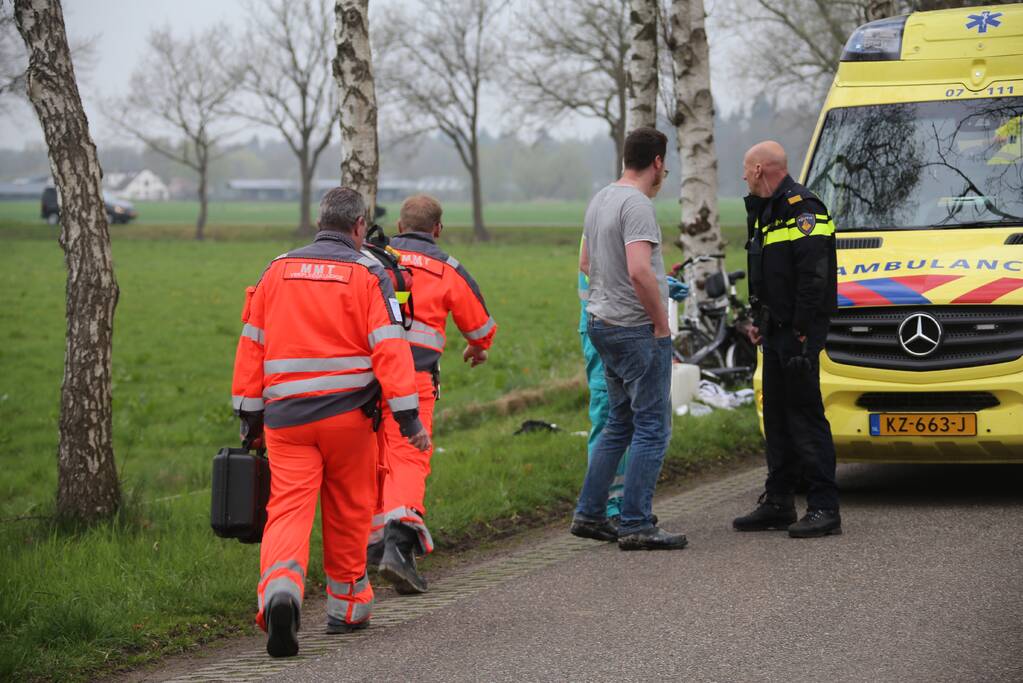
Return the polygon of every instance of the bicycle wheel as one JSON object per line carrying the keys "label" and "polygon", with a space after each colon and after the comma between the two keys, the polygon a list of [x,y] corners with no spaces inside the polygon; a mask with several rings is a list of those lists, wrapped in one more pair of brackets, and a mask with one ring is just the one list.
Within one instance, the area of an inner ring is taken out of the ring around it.
{"label": "bicycle wheel", "polygon": [[715,350],[700,356],[698,362],[694,362],[704,349],[712,345],[714,338],[704,331],[690,326],[683,326],[675,340],[676,357],[683,363],[697,364],[701,367],[706,368],[722,367],[723,359],[719,350]]}
{"label": "bicycle wheel", "polygon": [[730,343],[725,353],[725,367],[732,368],[746,367],[749,371],[733,376],[734,381],[740,384],[745,384],[751,381],[755,371],[757,359],[755,347],[746,340],[741,338],[735,340]]}

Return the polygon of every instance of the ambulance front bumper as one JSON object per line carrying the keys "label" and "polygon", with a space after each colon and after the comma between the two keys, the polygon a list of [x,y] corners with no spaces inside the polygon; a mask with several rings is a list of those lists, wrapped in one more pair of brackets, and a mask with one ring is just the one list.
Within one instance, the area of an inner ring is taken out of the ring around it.
{"label": "ambulance front bumper", "polygon": [[[826,414],[830,423],[839,460],[850,462],[937,462],[988,463],[1023,462],[1023,368],[1019,361],[973,369],[961,371],[925,373],[889,373],[874,371],[878,378],[868,378],[846,366],[837,365],[825,359],[822,364],[821,385]],[[879,413],[941,414],[956,413],[976,414],[976,436],[880,436],[871,434],[870,415]],[[1000,369],[1006,370],[1005,374],[991,375]]]}

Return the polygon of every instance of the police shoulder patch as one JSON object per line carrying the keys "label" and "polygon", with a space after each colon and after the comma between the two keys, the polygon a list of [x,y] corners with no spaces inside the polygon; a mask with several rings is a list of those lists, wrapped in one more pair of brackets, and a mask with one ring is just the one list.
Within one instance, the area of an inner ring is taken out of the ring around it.
{"label": "police shoulder patch", "polygon": [[811,213],[802,213],[796,217],[796,226],[799,231],[805,235],[809,235],[814,229],[816,222],[816,216]]}

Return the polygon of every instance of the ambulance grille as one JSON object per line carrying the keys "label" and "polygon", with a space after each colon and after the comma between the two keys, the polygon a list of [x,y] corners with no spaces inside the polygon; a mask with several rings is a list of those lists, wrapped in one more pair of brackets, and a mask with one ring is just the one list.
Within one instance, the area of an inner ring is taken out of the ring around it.
{"label": "ambulance grille", "polygon": [[[826,345],[826,352],[832,362],[846,365],[908,371],[930,371],[981,366],[1014,361],[1023,356],[1023,306],[927,306],[912,307],[845,308],[833,315]],[[926,313],[938,320],[943,329],[942,338],[936,350],[927,356],[916,357],[903,350],[898,338],[899,327],[906,317],[915,313]]]}
{"label": "ambulance grille", "polygon": [[1004,244],[1009,245],[1023,245],[1023,233],[1013,233],[1006,238]]}
{"label": "ambulance grille", "polygon": [[868,392],[860,395],[855,404],[871,412],[895,412],[914,413],[937,412],[974,412],[1000,405],[998,398],[990,392]]}
{"label": "ambulance grille", "polygon": [[859,237],[857,238],[840,238],[836,240],[836,249],[873,249],[880,248],[884,240],[880,237]]}

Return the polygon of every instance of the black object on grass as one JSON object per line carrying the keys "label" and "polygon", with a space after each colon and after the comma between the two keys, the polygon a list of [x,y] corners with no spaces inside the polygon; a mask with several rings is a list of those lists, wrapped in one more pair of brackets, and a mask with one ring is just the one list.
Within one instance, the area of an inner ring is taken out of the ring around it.
{"label": "black object on grass", "polygon": [[519,429],[513,433],[515,435],[519,435],[527,433],[540,432],[558,432],[563,431],[555,424],[540,420],[528,420],[523,422]]}

